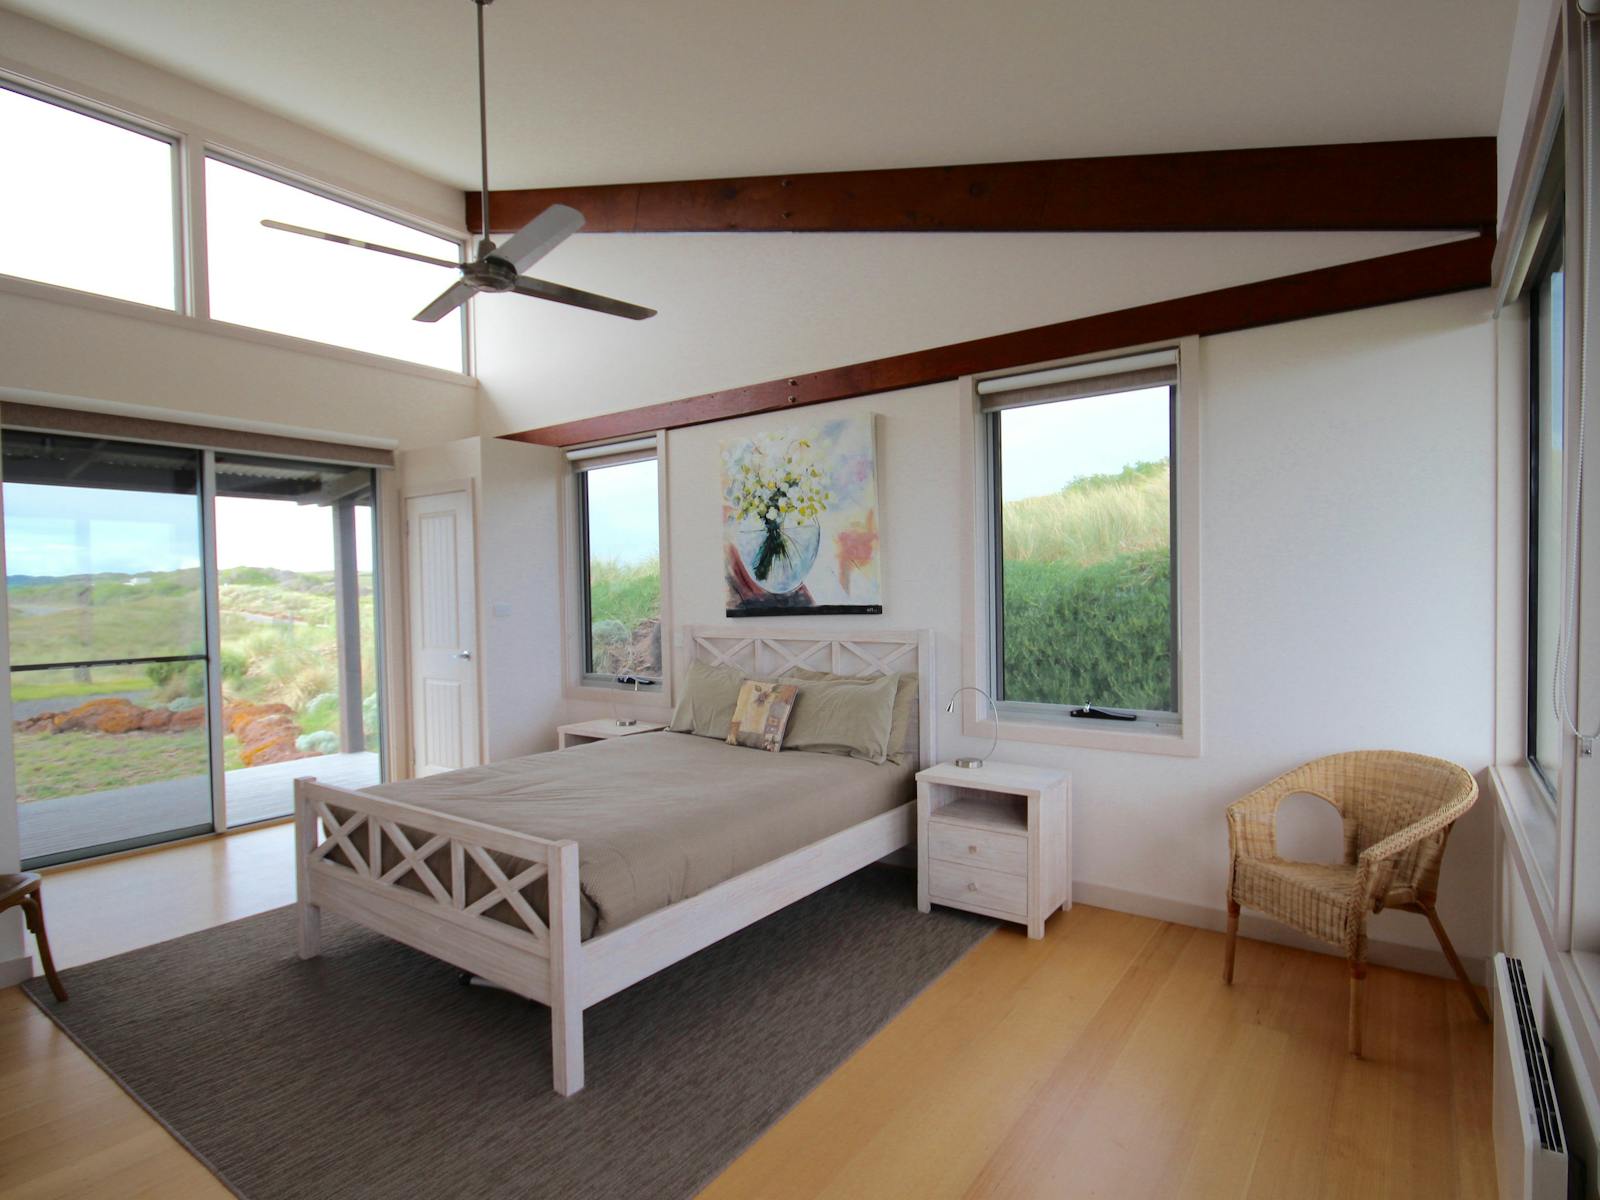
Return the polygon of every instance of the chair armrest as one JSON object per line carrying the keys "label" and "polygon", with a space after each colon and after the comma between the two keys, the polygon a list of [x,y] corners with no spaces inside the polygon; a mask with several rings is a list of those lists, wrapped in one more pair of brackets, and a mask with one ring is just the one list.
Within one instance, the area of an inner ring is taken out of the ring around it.
{"label": "chair armrest", "polygon": [[1393,875],[1395,858],[1421,841],[1449,827],[1476,799],[1475,785],[1471,793],[1394,832],[1360,852],[1357,861],[1357,887],[1368,902],[1375,902],[1388,892]]}

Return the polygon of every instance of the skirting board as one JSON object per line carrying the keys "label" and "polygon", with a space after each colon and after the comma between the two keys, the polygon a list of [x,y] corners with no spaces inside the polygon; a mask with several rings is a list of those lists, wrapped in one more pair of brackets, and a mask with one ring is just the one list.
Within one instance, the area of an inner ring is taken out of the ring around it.
{"label": "skirting board", "polygon": [[[1220,932],[1226,929],[1225,910],[1093,883],[1075,882],[1072,891],[1075,902]],[[1441,950],[1368,939],[1368,961],[1373,964],[1451,979],[1455,978]],[[1266,917],[1244,910],[1241,914],[1240,933],[1245,937],[1341,957],[1338,949],[1309,938]],[[1487,962],[1481,957],[1463,954],[1462,959],[1470,977],[1479,981],[1487,980]],[[1240,970],[1246,970],[1247,950],[1242,949]]]}
{"label": "skirting board", "polygon": [[33,978],[36,973],[32,956],[26,954],[20,957],[0,961],[0,988],[15,986]]}

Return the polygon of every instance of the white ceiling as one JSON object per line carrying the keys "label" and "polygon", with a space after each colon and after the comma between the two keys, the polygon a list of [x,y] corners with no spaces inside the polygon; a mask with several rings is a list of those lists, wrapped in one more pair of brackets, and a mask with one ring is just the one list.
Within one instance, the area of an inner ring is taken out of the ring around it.
{"label": "white ceiling", "polygon": [[[1495,133],[1515,8],[1511,0],[852,0],[500,0],[488,9],[493,187],[536,186]],[[477,169],[473,4],[464,0],[2,0],[1,4],[121,50],[456,185],[475,186]]]}

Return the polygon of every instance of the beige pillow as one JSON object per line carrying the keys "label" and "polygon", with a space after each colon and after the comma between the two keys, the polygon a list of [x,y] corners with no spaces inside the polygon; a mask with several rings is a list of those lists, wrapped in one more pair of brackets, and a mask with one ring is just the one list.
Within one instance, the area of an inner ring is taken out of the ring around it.
{"label": "beige pillow", "polygon": [[806,680],[791,672],[781,678],[794,681],[799,690],[785,740],[785,749],[823,752],[860,758],[876,763],[885,763],[889,752],[898,677],[891,675],[859,680],[828,679]]}
{"label": "beige pillow", "polygon": [[722,739],[727,739],[742,684],[746,676],[736,668],[709,665],[698,659],[690,663],[668,728],[672,731]]}
{"label": "beige pillow", "polygon": [[[892,677],[897,679],[893,708],[892,721],[887,747],[887,761],[900,766],[914,758],[915,748],[907,749],[906,745],[918,692],[918,676],[914,673],[902,673]],[[800,681],[824,681],[858,685],[876,682],[884,676],[847,676],[801,668],[793,668],[783,673],[782,678]]]}
{"label": "beige pillow", "polygon": [[785,731],[792,715],[799,684],[747,680],[741,685],[726,741],[731,744],[773,752],[782,751]]}

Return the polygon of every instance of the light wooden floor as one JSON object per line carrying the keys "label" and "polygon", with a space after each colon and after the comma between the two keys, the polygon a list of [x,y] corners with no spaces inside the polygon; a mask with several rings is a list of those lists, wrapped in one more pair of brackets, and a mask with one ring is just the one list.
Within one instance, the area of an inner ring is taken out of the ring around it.
{"label": "light wooden floor", "polygon": [[[1284,1200],[1338,1197],[1473,1200],[1494,1197],[1489,1125],[1490,1039],[1455,988],[1441,980],[1374,967],[1368,981],[1367,1061],[1344,1054],[1345,977],[1340,961],[1258,942],[1241,942],[1236,986],[1220,984],[1221,936],[1082,905],[1052,920],[1042,943],[1005,929],[988,938],[728,1168],[702,1198],[1021,1197],[1267,1197]],[[14,988],[0,993],[0,1193],[7,1197],[223,1197],[226,1191]],[[51,931],[63,963],[78,962],[285,903],[292,890],[289,830],[276,828],[50,876],[45,888]]]}

